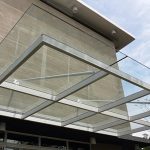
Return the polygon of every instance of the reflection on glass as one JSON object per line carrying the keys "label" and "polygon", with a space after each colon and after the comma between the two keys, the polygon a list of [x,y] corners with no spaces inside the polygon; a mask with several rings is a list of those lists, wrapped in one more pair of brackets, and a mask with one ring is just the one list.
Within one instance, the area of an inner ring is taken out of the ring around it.
{"label": "reflection on glass", "polygon": [[56,103],[40,111],[33,116],[37,116],[40,117],[47,119],[49,119],[57,121],[66,121],[73,118],[78,116],[88,111],[81,109],[67,105],[65,105],[60,103]]}
{"label": "reflection on glass", "polygon": [[96,115],[86,118],[78,122],[81,122],[85,124],[85,127],[87,123],[87,128],[89,124],[93,126],[94,127],[98,127],[98,126],[106,124],[107,122],[111,122],[115,120],[115,118],[100,114],[96,114]]}
{"label": "reflection on glass", "polygon": [[119,134],[120,133],[124,131],[131,131],[131,127],[130,123],[126,123],[112,127],[112,129],[116,130]]}
{"label": "reflection on glass", "polygon": [[26,94],[25,94],[11,90],[6,89],[2,88],[0,88],[0,109],[3,110],[7,110],[7,109],[12,111],[15,112],[21,112],[25,110],[25,109],[29,109],[32,105],[36,105],[41,103],[45,101],[46,100],[37,97]]}

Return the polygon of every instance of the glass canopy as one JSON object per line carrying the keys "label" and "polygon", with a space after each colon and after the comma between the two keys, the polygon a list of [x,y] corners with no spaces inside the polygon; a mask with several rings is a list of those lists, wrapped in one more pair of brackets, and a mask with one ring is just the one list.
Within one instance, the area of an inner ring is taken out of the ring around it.
{"label": "glass canopy", "polygon": [[[99,55],[95,49],[98,49],[93,43],[93,37],[90,36],[59,18],[34,5],[32,5],[26,12],[6,37],[0,44],[0,99],[0,111],[2,115],[12,116],[13,117],[63,126],[94,132],[108,134],[116,136],[123,136],[137,132],[150,129],[150,119],[148,118],[150,114],[150,102],[149,98],[150,90],[150,69],[134,60],[121,52],[117,52],[117,54],[112,54],[112,57],[108,58]],[[100,41],[94,39],[99,49],[104,49],[109,52],[112,51],[111,47]],[[80,39],[84,43],[84,46],[80,45]],[[76,35],[76,34],[81,35],[79,40]],[[89,43],[85,41],[88,37]],[[76,47],[72,42],[73,40],[76,44]],[[60,24],[62,26],[56,26]]]}

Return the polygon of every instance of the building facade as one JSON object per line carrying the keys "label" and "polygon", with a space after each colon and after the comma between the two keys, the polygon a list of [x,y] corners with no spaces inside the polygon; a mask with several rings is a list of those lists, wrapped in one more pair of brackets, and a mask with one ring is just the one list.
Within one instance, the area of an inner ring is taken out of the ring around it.
{"label": "building facade", "polygon": [[[134,127],[129,123],[133,121],[136,124],[142,125],[142,127],[137,128],[149,129],[149,122],[145,122],[140,120],[141,119],[149,116],[149,112],[142,113],[142,116],[137,115],[130,117],[126,103],[148,95],[150,93],[150,85],[130,75],[128,75],[120,70],[119,62],[127,58],[124,54],[119,53],[119,50],[134,40],[134,37],[84,4],[84,2],[78,0],[63,0],[63,1],[54,0],[2,0],[0,1],[1,24],[0,24],[0,67],[1,75],[0,76],[0,110],[2,116],[18,118],[22,120],[30,120],[38,123],[34,123],[34,125],[48,132],[52,132],[52,130],[48,130],[48,127],[40,126],[38,122],[46,123],[51,125],[62,126],[67,128],[56,127],[52,129],[56,131],[59,130],[60,135],[57,133],[57,136],[52,135],[50,133],[46,135],[46,133],[40,134],[35,132],[32,125],[28,127],[33,129],[33,133],[28,133],[26,129],[21,141],[18,139],[22,132],[23,133],[23,128],[16,132],[14,127],[11,128],[10,125],[7,125],[9,119],[1,117],[1,124],[5,126],[1,133],[3,148],[7,148],[7,143],[12,145],[8,148],[13,149],[17,145],[16,141],[19,141],[20,146],[24,146],[27,142],[30,146],[18,147],[18,149],[44,149],[44,142],[45,142],[45,149],[108,149],[113,146],[115,150],[125,149],[125,146],[122,147],[121,144],[124,141],[127,143],[130,141],[120,140],[114,138],[117,141],[117,144],[113,144],[113,138],[109,142],[99,140],[99,143],[96,142],[95,136],[100,139],[100,135],[99,136],[94,132],[121,137],[127,134],[126,133],[131,134]],[[123,82],[126,82],[133,86],[142,89],[140,92],[132,93],[127,96],[124,91]],[[70,136],[76,135],[76,132],[83,134],[84,133],[78,130],[83,130],[87,132],[92,132],[92,134],[86,133],[85,134],[87,137],[82,141],[83,136],[79,137],[79,140]],[[142,140],[139,143],[133,142],[134,143],[128,144],[131,150],[137,144],[146,142]],[[72,132],[72,135],[68,133],[68,138],[65,136],[60,136],[61,134],[66,134],[63,131]],[[21,121],[17,123],[25,127],[26,121]],[[29,141],[25,142],[24,138],[29,135]],[[79,129],[73,132],[70,128]],[[34,135],[35,138],[32,138],[31,134]],[[14,143],[11,143],[14,137]],[[93,141],[95,144],[91,144]]]}

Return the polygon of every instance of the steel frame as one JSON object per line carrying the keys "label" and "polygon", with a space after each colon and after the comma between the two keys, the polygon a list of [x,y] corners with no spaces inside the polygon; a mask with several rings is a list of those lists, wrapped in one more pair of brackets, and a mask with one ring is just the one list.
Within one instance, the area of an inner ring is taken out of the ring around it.
{"label": "steel frame", "polygon": [[[64,126],[68,125],[85,118],[93,115],[97,113],[108,114],[111,116],[110,114],[111,112],[107,113],[106,111],[111,109],[122,104],[132,101],[136,99],[144,96],[150,94],[150,85],[121,71],[116,69],[97,60],[79,51],[74,49],[67,45],[63,43],[61,43],[55,39],[43,34],[34,41],[25,52],[3,71],[0,75],[0,83],[4,83],[0,87],[10,88],[13,90],[19,90],[18,91],[33,95],[34,91],[36,93],[35,96],[41,97],[47,99],[47,101],[46,101],[40,105],[30,110],[29,110],[22,115],[22,119],[24,119],[41,110],[57,102],[61,102],[64,103],[63,100],[66,97],[85,87],[90,84],[108,75],[109,74],[113,75],[144,89],[144,90],[123,98],[114,102],[112,102],[99,108],[98,111],[94,111],[88,112],[74,118],[70,118],[69,120],[63,122],[62,125]],[[93,66],[97,68],[102,70],[92,75],[84,80],[69,88],[61,93],[59,93],[56,97],[48,94],[25,88],[22,90],[19,85],[16,89],[15,88],[17,87],[9,87],[8,83],[4,82],[10,75],[14,72],[27,60],[37,51],[39,50],[39,48],[43,46],[44,45],[54,48],[54,49],[73,57],[77,59]],[[138,120],[144,117],[145,117],[149,116],[150,112],[149,111],[126,119],[119,118],[117,115],[112,114],[112,118],[113,117],[121,119],[118,123],[112,122],[114,123],[108,123],[105,127],[109,128],[125,122],[126,121],[128,122]],[[104,129],[104,125],[100,127],[97,127],[93,130],[95,131]],[[79,104],[76,104],[75,107],[79,107]],[[70,105],[73,106],[73,101]],[[89,111],[89,108],[82,108],[84,109],[88,109]],[[141,122],[146,125],[148,124]],[[140,123],[140,121],[136,123]],[[121,134],[118,135],[122,135],[122,132]],[[68,103],[69,104],[69,100]]]}
{"label": "steel frame", "polygon": [[[24,87],[17,85],[15,85],[11,83],[3,82],[5,83],[1,84],[1,87],[13,90],[24,93],[28,94],[42,98],[43,98],[48,101],[50,100],[54,101],[55,97],[49,94],[48,94],[38,91]],[[79,108],[88,110],[89,111],[82,116],[83,115],[81,115],[76,118],[77,117],[72,118],[66,121],[70,124],[76,122],[74,121],[78,121],[87,117],[98,113],[98,108],[91,106],[90,106],[76,102],[70,100],[64,99],[58,102],[60,103],[72,106]],[[106,127],[110,128],[116,125],[122,124],[129,121],[126,116],[120,115],[122,116],[117,116],[119,115],[108,111],[103,111],[105,112],[101,112],[102,114],[110,116],[115,118],[122,119],[117,121],[120,121],[118,122],[112,121],[112,122],[101,125],[98,126],[93,128],[93,131],[96,132],[99,130],[103,130],[107,128]],[[137,120],[132,122],[143,125],[148,126],[150,127],[150,123],[146,121],[141,120]],[[145,90],[143,90],[143,92],[139,92],[142,93],[146,93],[144,95],[140,95],[142,96],[149,94],[149,92],[145,92]],[[66,122],[62,122],[62,125],[67,125],[67,124],[64,123]],[[139,95],[138,93],[140,93],[138,92],[137,95]]]}
{"label": "steel frame", "polygon": [[[150,94],[150,92],[146,90],[143,90],[138,92],[123,98],[113,102],[107,104],[99,108],[98,112],[101,113],[114,108],[123,104],[134,100],[140,98],[149,94]],[[78,121],[82,119],[83,118],[81,114],[80,117],[76,116],[78,117],[74,117],[74,119],[72,118],[62,123],[62,125],[66,126],[64,125],[66,125],[74,122],[75,121],[73,120]],[[121,119],[126,120],[126,123],[129,119],[121,117],[117,117],[115,114],[115,118],[117,118]],[[115,125],[111,124],[110,125],[109,127],[113,127]],[[88,115],[91,116],[89,113],[90,112],[87,112],[87,117]],[[96,132],[98,128],[100,128],[102,127],[97,127],[97,129],[94,129]],[[118,125],[123,123],[119,122],[118,122],[117,126]],[[107,113],[103,113],[103,114],[108,115]],[[133,120],[137,120],[139,119],[135,119]],[[85,114],[82,115],[85,116]],[[123,120],[122,122],[124,122]],[[114,115],[113,116],[114,118]]]}

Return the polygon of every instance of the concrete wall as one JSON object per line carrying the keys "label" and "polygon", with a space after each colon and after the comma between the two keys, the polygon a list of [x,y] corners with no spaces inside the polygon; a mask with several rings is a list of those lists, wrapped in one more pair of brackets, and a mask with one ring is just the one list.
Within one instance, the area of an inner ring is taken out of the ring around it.
{"label": "concrete wall", "polygon": [[[97,59],[107,64],[111,64],[115,62],[116,58],[115,51],[113,43],[105,38],[75,21],[52,8],[37,0],[0,0],[0,18],[1,22],[0,27],[0,39],[2,42],[0,46],[0,67],[3,71],[3,69],[14,61],[36,38],[42,34],[46,34],[60,41]],[[55,95],[62,91],[79,82],[89,76],[82,76],[70,77],[55,79],[45,80],[25,81],[22,80],[36,77],[57,75],[58,74],[67,74],[77,72],[93,71],[97,71],[97,69],[82,62],[45,46],[43,47],[34,55],[7,80],[13,83],[15,78],[24,86],[44,91]],[[74,94],[75,95],[68,97],[71,99],[75,99],[75,101],[77,96],[83,103],[99,106],[105,104],[105,101],[101,102],[96,102],[93,100],[113,100],[121,98],[123,95],[123,91],[121,83],[119,79],[110,75],[100,80]],[[13,97],[13,101],[7,97],[11,97],[11,92],[0,90],[0,105],[8,106],[20,109],[30,106],[35,103],[43,101],[36,98],[34,102],[32,100],[33,98],[21,94]],[[62,119],[65,115],[70,115],[70,112],[74,112],[76,116],[78,110],[75,108],[59,104],[57,104],[49,108],[42,111],[41,113],[48,115],[55,116]],[[123,106],[119,109],[126,112],[126,107]],[[93,122],[91,120],[84,122]],[[30,4],[35,3],[37,6]],[[90,100],[88,102],[84,100]],[[38,8],[41,7],[42,9]]]}

